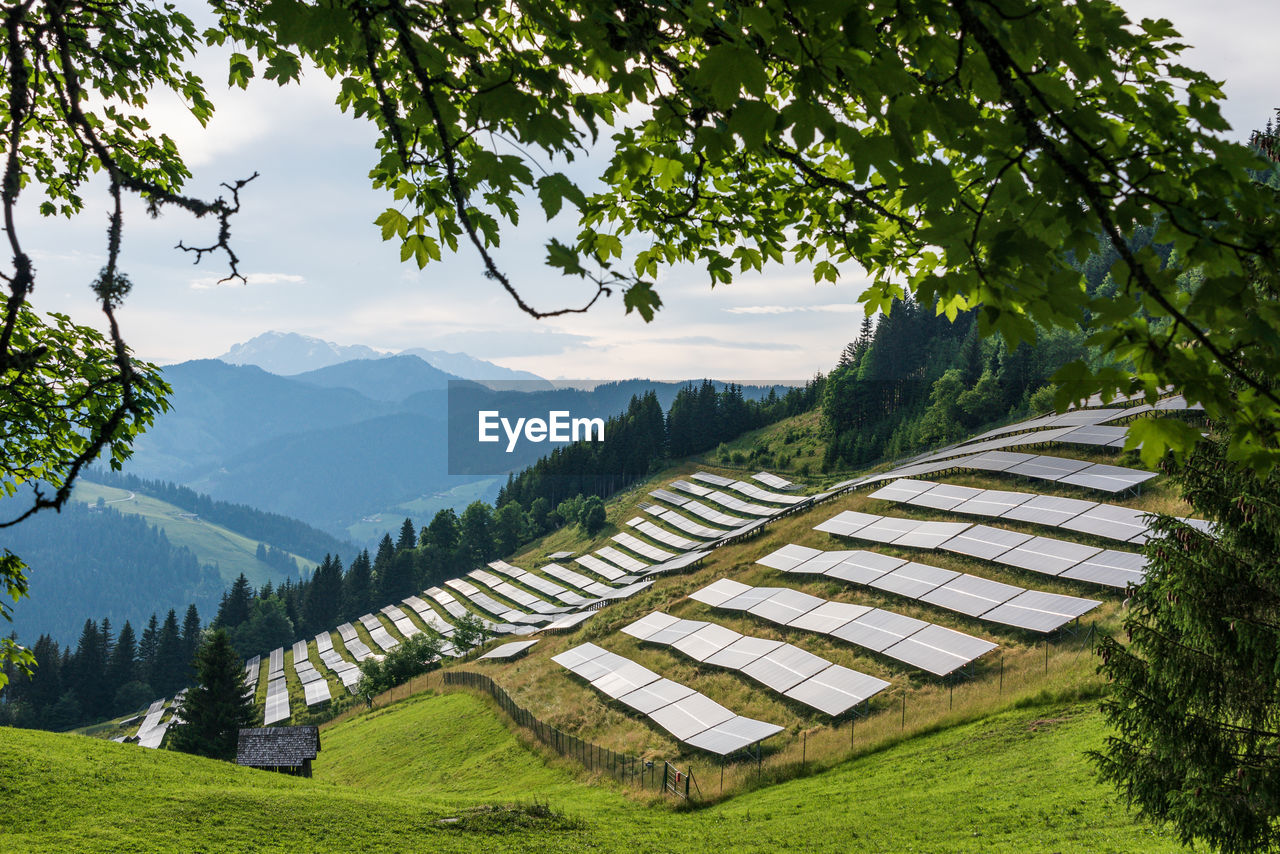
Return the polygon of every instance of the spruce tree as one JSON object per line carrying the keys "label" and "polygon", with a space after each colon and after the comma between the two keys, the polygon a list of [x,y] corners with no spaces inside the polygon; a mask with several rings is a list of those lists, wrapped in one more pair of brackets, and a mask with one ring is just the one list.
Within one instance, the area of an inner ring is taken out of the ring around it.
{"label": "spruce tree", "polygon": [[417,536],[413,525],[411,519],[406,518],[402,525],[396,547],[397,551],[414,548]]}
{"label": "spruce tree", "polygon": [[188,691],[182,709],[183,722],[173,729],[170,744],[174,750],[230,761],[235,759],[239,730],[251,725],[254,719],[254,708],[251,695],[243,685],[243,665],[225,630],[217,629],[211,633],[197,654],[196,661],[197,683]]}
{"label": "spruce tree", "polygon": [[242,572],[233,584],[219,611],[215,623],[220,627],[232,629],[240,625],[249,619],[252,592],[247,578]]}
{"label": "spruce tree", "polygon": [[1149,562],[1145,583],[1131,591],[1123,632],[1128,644],[1107,636],[1100,642],[1101,668],[1115,688],[1103,701],[1103,710],[1116,732],[1094,756],[1103,774],[1147,817],[1170,824],[1185,845],[1197,839],[1222,852],[1268,851],[1280,844],[1280,751],[1280,681],[1280,508],[1274,499],[1280,490],[1280,471],[1261,477],[1229,457],[1225,438],[1205,440],[1184,466],[1174,467],[1172,479],[1199,516],[1215,522],[1212,532],[1201,531],[1174,517],[1157,517],[1145,549]]}
{"label": "spruce tree", "polygon": [[170,609],[160,630],[156,648],[156,653],[151,678],[151,684],[160,694],[168,695],[177,691],[186,683],[187,663],[184,657],[184,649],[175,610]]}
{"label": "spruce tree", "polygon": [[118,713],[122,711],[115,702],[115,695],[126,685],[136,680],[136,644],[134,631],[130,623],[126,621],[117,639],[108,664],[108,682],[113,692],[112,702],[113,712]]}
{"label": "spruce tree", "polygon": [[[373,571],[367,550],[353,560],[351,566],[343,580],[342,591],[342,614],[344,619],[353,620],[368,612],[372,606],[373,594]],[[384,542],[390,543],[389,537],[384,537]],[[390,554],[386,560],[390,561]]]}
{"label": "spruce tree", "polygon": [[183,658],[185,664],[184,679],[189,680],[194,674],[193,668],[195,655],[200,646],[201,626],[200,617],[196,606],[193,602],[188,608],[183,621],[181,635]]}
{"label": "spruce tree", "polygon": [[156,652],[159,638],[159,625],[156,614],[154,612],[150,617],[149,621],[143,632],[139,643],[137,660],[138,675],[150,685],[155,663]]}

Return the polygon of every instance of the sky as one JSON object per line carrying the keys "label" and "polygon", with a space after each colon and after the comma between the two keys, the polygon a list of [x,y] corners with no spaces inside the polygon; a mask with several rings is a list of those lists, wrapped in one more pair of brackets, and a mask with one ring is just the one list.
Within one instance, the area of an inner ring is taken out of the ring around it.
{"label": "sky", "polygon": [[[399,262],[398,244],[383,242],[373,220],[390,202],[365,177],[373,159],[371,126],[344,115],[333,105],[335,86],[317,72],[287,89],[259,82],[242,91],[225,87],[225,55],[209,53],[196,62],[218,111],[203,131],[175,100],[154,99],[146,113],[152,123],[175,138],[195,176],[188,190],[206,196],[217,195],[219,182],[260,174],[242,193],[242,212],[233,220],[233,242],[248,284],[217,284],[227,267],[216,257],[196,265],[174,245],[209,241],[212,226],[173,211],[153,222],[135,206],[127,214],[122,264],[135,287],[119,314],[126,338],[140,356],[163,364],[214,356],[267,330],[302,333],[342,344],[362,344],[390,351],[414,347],[460,351],[504,365],[556,377],[680,379],[703,376],[742,381],[799,381],[831,368],[861,322],[865,278],[850,266],[837,284],[814,284],[807,267],[776,266],[713,290],[703,273],[690,269],[667,270],[657,283],[664,305],[651,324],[625,313],[620,294],[601,302],[587,315],[536,321],[519,311],[498,284],[484,279],[479,261],[468,249],[422,270]],[[1241,140],[1280,105],[1270,85],[1274,40],[1280,33],[1280,4],[1229,0],[1122,0],[1131,17],[1168,16],[1191,46],[1183,60],[1225,82],[1225,114]],[[64,311],[80,322],[101,325],[88,285],[104,261],[105,206],[95,199],[86,213],[72,221],[29,218],[25,241],[37,265],[38,289],[31,300],[38,311]],[[543,309],[585,302],[590,288],[579,280],[563,280],[543,266],[545,239],[556,234],[568,243],[576,230],[564,217],[544,225],[539,211],[532,210],[519,229],[508,229],[498,259],[527,299]]]}

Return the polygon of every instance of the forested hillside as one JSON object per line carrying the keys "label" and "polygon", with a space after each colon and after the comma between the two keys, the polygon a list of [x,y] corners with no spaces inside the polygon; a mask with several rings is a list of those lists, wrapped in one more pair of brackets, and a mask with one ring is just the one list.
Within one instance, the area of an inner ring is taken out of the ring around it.
{"label": "forested hillside", "polygon": [[75,638],[88,614],[120,626],[127,620],[141,626],[153,611],[180,610],[193,603],[202,610],[212,610],[226,586],[215,567],[201,563],[190,549],[175,547],[164,533],[137,516],[121,513],[104,504],[92,506],[70,501],[59,514],[40,514],[1,533],[0,546],[18,555],[30,566],[30,595],[16,604],[12,629],[28,644],[44,632],[66,644]]}
{"label": "forested hillside", "polygon": [[[354,554],[356,547],[294,518],[264,511],[248,505],[217,500],[184,486],[162,480],[146,480],[133,475],[98,468],[90,471],[86,479],[93,482],[141,493],[167,502],[209,521],[228,527],[247,537],[261,541],[277,549],[311,557],[316,560],[325,553]],[[271,547],[263,550],[270,557]]]}

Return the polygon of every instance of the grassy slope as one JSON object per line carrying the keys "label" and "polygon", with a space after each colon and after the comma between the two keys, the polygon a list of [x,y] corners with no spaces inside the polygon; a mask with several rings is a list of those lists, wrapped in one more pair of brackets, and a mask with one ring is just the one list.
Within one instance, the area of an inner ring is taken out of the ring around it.
{"label": "grassy slope", "polygon": [[[235,850],[632,851],[650,848],[719,851],[1174,851],[1173,842],[1128,818],[1109,791],[1095,783],[1080,753],[1101,743],[1102,729],[1097,713],[1083,705],[1026,708],[916,739],[839,765],[826,773],[782,783],[691,813],[576,780],[566,764],[525,748],[487,701],[467,694],[424,695],[328,728],[313,780],[292,779],[170,753],[68,736],[0,729],[0,851],[111,850]],[[516,820],[467,818],[470,806],[544,801],[566,817]],[[704,790],[715,787],[713,774],[699,778]],[[458,825],[438,824],[440,817],[461,817]]]}
{"label": "grassy slope", "polygon": [[[201,563],[216,563],[225,582],[230,585],[242,571],[256,588],[269,579],[283,580],[280,571],[257,559],[256,552],[259,542],[222,526],[203,520],[182,519],[180,515],[188,511],[166,502],[140,494],[131,499],[127,490],[95,484],[82,479],[77,482],[73,495],[75,500],[93,504],[101,497],[116,511],[143,516],[150,524],[160,527],[174,546],[190,548]],[[301,567],[309,569],[320,561],[291,553]]]}

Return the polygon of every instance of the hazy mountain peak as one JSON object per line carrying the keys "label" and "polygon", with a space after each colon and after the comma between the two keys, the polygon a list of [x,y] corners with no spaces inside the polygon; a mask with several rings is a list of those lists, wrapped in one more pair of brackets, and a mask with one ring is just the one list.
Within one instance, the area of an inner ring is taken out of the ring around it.
{"label": "hazy mountain peak", "polygon": [[217,358],[224,362],[239,365],[255,365],[273,374],[289,376],[356,359],[380,359],[388,354],[363,345],[340,345],[317,338],[296,333],[269,331],[246,342],[233,345],[227,352]]}
{"label": "hazy mountain peak", "polygon": [[270,331],[233,346],[217,359],[223,362],[236,365],[254,365],[279,376],[293,376],[352,361],[381,360],[395,355],[417,357],[435,369],[454,376],[478,382],[518,381],[531,383],[529,390],[551,390],[555,386],[534,373],[506,368],[464,353],[422,348],[410,348],[394,354],[363,345],[341,345],[303,334]]}

